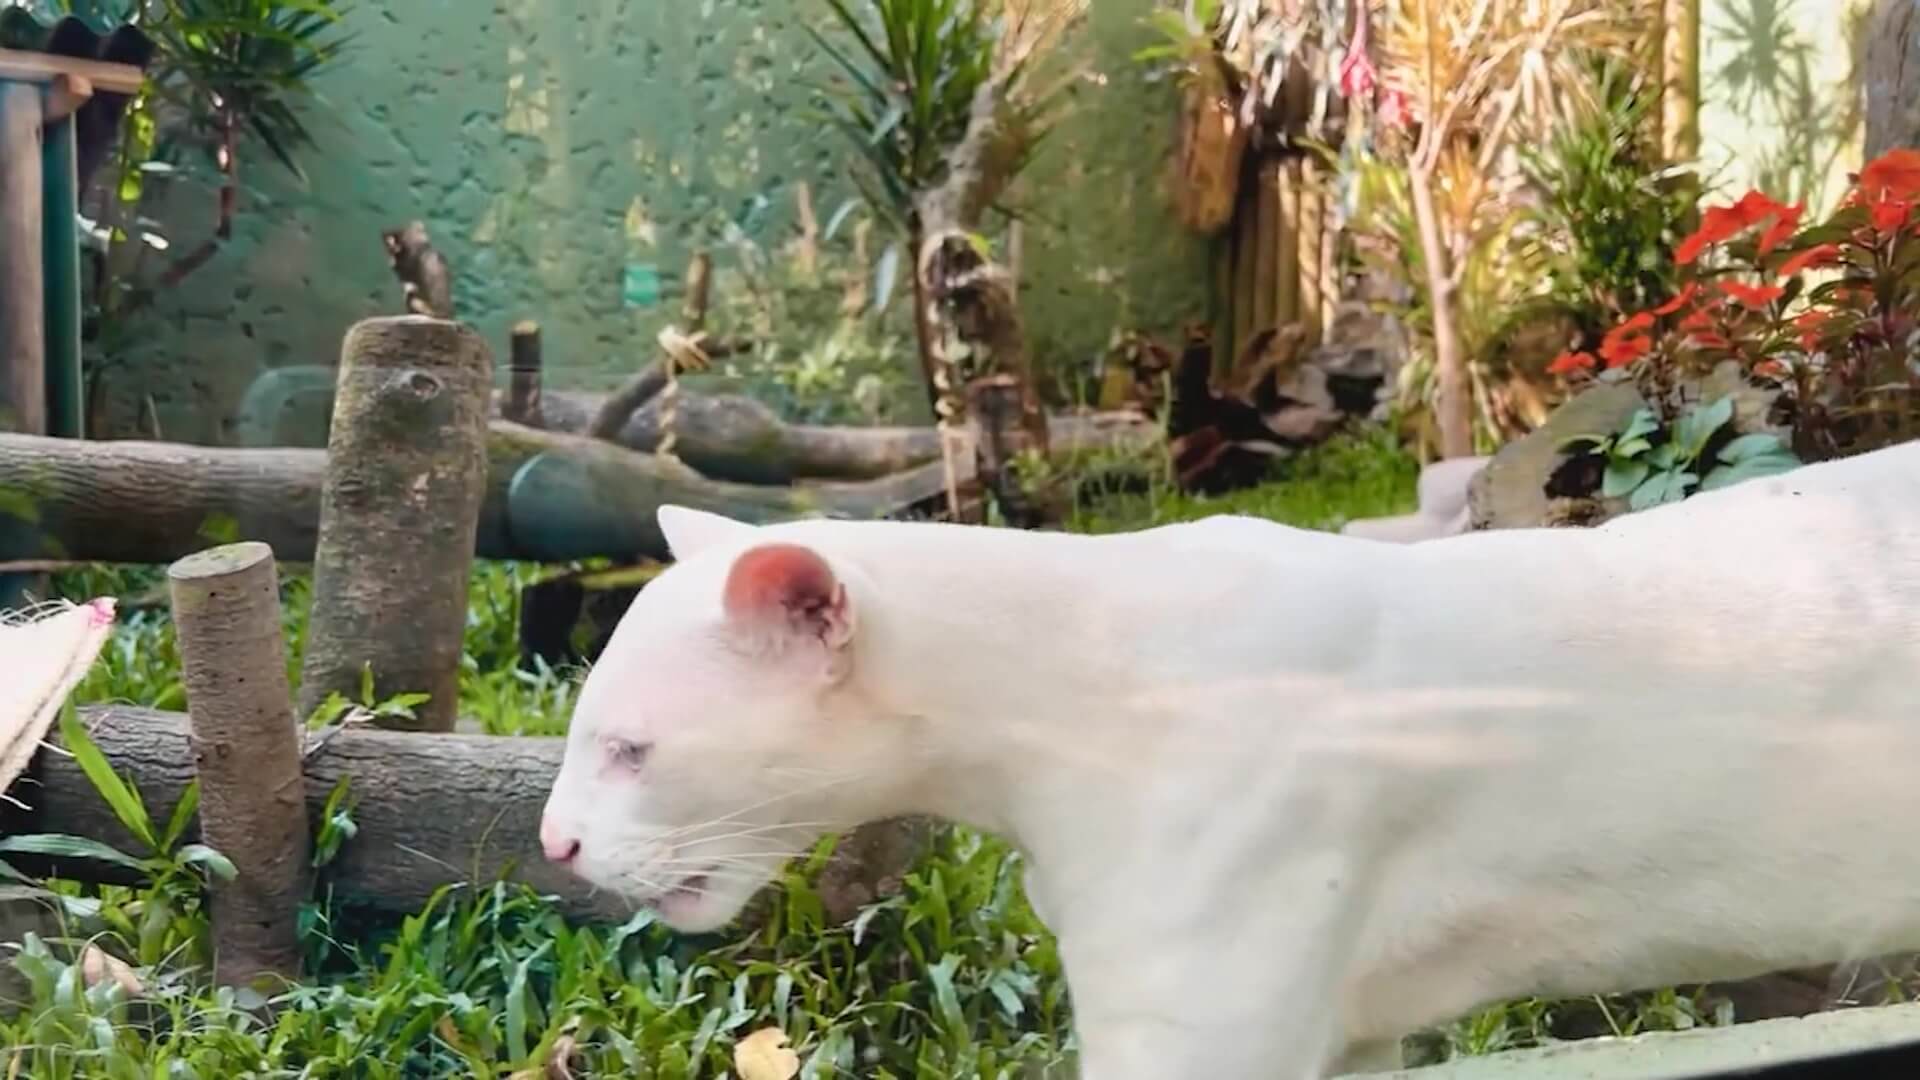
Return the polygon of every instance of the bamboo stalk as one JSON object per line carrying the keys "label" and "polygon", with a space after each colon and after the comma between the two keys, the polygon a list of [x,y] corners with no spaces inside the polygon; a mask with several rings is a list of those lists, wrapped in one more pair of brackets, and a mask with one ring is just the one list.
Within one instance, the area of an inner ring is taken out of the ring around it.
{"label": "bamboo stalk", "polygon": [[1324,296],[1321,277],[1321,253],[1325,221],[1325,196],[1322,172],[1309,161],[1299,158],[1292,164],[1299,201],[1298,240],[1295,250],[1295,276],[1299,290],[1296,319],[1305,331],[1304,344],[1310,347],[1323,341],[1324,326],[1323,321]]}
{"label": "bamboo stalk", "polygon": [[1256,296],[1255,285],[1259,229],[1258,206],[1262,184],[1257,180],[1250,190],[1243,190],[1233,227],[1233,334],[1231,342],[1222,342],[1218,351],[1226,353],[1215,365],[1226,376],[1231,374],[1234,358],[1255,333]]}
{"label": "bamboo stalk", "polygon": [[[1256,229],[1256,252],[1253,330],[1255,334],[1273,327],[1286,319],[1287,313],[1277,304],[1282,295],[1278,277],[1285,271],[1283,213],[1282,206],[1283,192],[1279,178],[1284,175],[1284,165],[1272,160],[1262,163],[1259,175]],[[1228,362],[1237,365],[1237,356]]]}
{"label": "bamboo stalk", "polygon": [[1296,157],[1286,161],[1279,171],[1277,184],[1279,219],[1276,237],[1278,244],[1278,264],[1276,271],[1275,326],[1300,321],[1302,317],[1302,293],[1300,279],[1300,243],[1302,216],[1300,160]]}

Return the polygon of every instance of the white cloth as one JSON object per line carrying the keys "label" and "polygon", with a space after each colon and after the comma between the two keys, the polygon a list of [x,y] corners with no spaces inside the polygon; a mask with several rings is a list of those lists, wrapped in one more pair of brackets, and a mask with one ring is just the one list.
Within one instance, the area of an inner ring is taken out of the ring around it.
{"label": "white cloth", "polygon": [[76,684],[89,670],[110,635],[116,610],[112,598],[98,598],[84,605],[60,604],[22,613],[0,613],[0,795],[4,795],[30,761]]}

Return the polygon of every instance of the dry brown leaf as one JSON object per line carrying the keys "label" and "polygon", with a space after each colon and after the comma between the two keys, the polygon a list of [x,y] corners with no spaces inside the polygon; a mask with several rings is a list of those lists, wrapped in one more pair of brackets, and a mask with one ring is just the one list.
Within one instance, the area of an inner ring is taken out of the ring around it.
{"label": "dry brown leaf", "polygon": [[797,1054],[787,1046],[789,1036],[778,1027],[767,1027],[752,1033],[737,1044],[734,1053],[734,1064],[741,1080],[791,1080],[799,1072],[799,1060]]}
{"label": "dry brown leaf", "polygon": [[546,1066],[546,1080],[575,1080],[569,1064],[577,1045],[574,1037],[569,1034],[563,1034],[556,1039],[550,1052]]}
{"label": "dry brown leaf", "polygon": [[129,965],[94,945],[89,943],[83,951],[81,961],[81,976],[86,985],[91,987],[106,981],[115,982],[130,998],[140,996],[144,991],[144,986]]}

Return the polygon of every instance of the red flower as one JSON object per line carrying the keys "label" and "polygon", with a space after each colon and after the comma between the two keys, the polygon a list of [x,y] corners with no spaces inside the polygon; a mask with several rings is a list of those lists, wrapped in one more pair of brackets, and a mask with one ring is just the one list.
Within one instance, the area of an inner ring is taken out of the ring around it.
{"label": "red flower", "polygon": [[1652,312],[1640,312],[1607,333],[1598,351],[1609,370],[1625,366],[1646,355],[1652,348],[1652,340],[1649,331],[1655,321]]}
{"label": "red flower", "polygon": [[1762,239],[1763,252],[1784,239],[1784,235],[1775,235],[1784,223],[1788,235],[1796,227],[1803,208],[1784,206],[1757,191],[1750,191],[1731,207],[1708,207],[1703,216],[1702,224],[1696,232],[1684,239],[1675,252],[1676,261],[1682,265],[1693,263],[1708,247],[1727,241],[1753,227],[1772,220],[1775,224]]}
{"label": "red flower", "polygon": [[1592,354],[1583,351],[1579,352],[1567,351],[1559,355],[1547,366],[1546,371],[1551,374],[1563,375],[1590,370],[1598,362]]}
{"label": "red flower", "polygon": [[1713,331],[1700,331],[1691,335],[1688,339],[1689,344],[1702,348],[1711,348],[1730,349],[1733,345],[1724,335]]}
{"label": "red flower", "polygon": [[1673,297],[1668,302],[1653,309],[1653,315],[1662,316],[1674,314],[1691,301],[1699,291],[1697,282],[1689,282],[1680,293]]}
{"label": "red flower", "polygon": [[1784,289],[1776,285],[1751,285],[1735,281],[1728,280],[1719,282],[1718,286],[1723,293],[1747,307],[1761,307],[1781,297],[1784,293]]}
{"label": "red flower", "polygon": [[1377,71],[1367,55],[1364,45],[1349,47],[1339,67],[1338,76],[1338,90],[1344,98],[1370,98],[1377,83]]}
{"label": "red flower", "polygon": [[1712,313],[1709,309],[1700,309],[1689,314],[1679,325],[1682,330],[1694,330],[1710,328],[1715,325]]}
{"label": "red flower", "polygon": [[1776,270],[1778,278],[1785,279],[1812,267],[1826,267],[1840,264],[1840,250],[1837,244],[1828,243],[1809,248],[1792,256]]}
{"label": "red flower", "polygon": [[1914,204],[1912,201],[1888,197],[1884,197],[1871,202],[1870,209],[1873,227],[1882,233],[1895,231],[1907,221]]}
{"label": "red flower", "polygon": [[1920,196],[1920,150],[1902,148],[1891,150],[1866,165],[1858,177],[1859,192],[1872,204],[1892,199],[1910,202]]}
{"label": "red flower", "polygon": [[1792,236],[1797,231],[1804,208],[1803,202],[1781,208],[1776,221],[1762,233],[1758,243],[1758,253],[1763,256],[1769,253]]}
{"label": "red flower", "polygon": [[1828,320],[1828,313],[1818,310],[1810,310],[1796,317],[1792,322],[1800,332],[1800,344],[1805,351],[1812,352],[1817,346],[1819,335],[1823,331]]}
{"label": "red flower", "polygon": [[1399,88],[1390,88],[1382,95],[1378,108],[1379,118],[1386,127],[1398,129],[1407,127],[1411,121],[1411,106],[1407,95]]}
{"label": "red flower", "polygon": [[1780,361],[1768,359],[1756,363],[1753,368],[1754,373],[1769,377],[1781,377],[1787,374],[1787,369]]}

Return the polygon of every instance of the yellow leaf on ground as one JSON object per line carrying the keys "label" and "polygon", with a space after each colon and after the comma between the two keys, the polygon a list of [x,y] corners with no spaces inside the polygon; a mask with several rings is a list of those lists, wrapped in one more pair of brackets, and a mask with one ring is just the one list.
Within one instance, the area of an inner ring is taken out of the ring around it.
{"label": "yellow leaf on ground", "polygon": [[799,1072],[799,1060],[797,1054],[787,1046],[788,1036],[779,1027],[768,1027],[755,1032],[740,1041],[734,1049],[734,1063],[741,1080],[791,1080]]}

